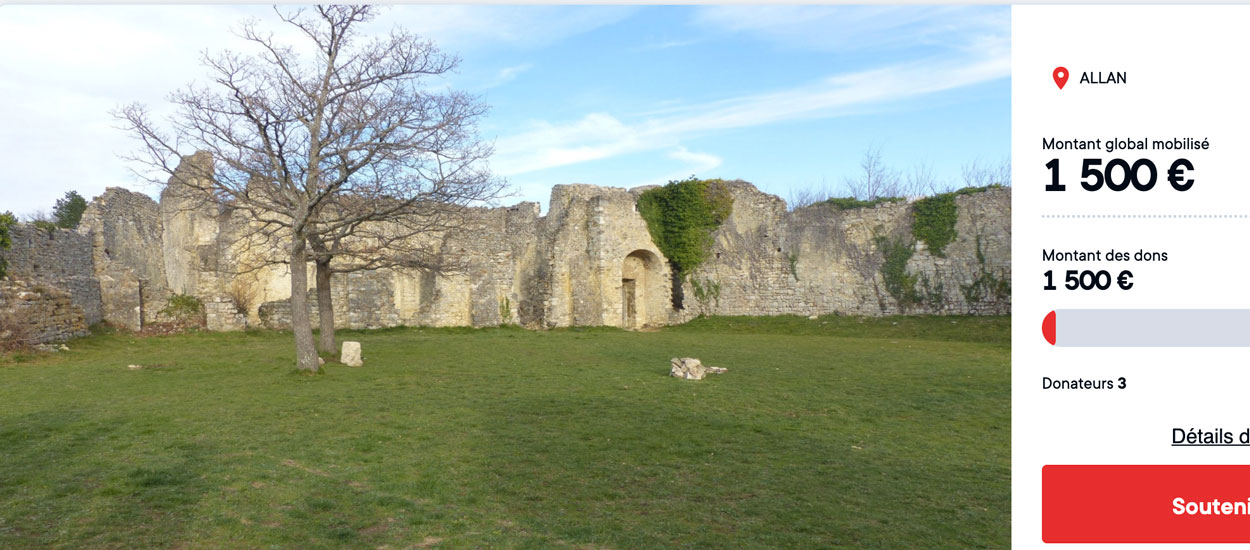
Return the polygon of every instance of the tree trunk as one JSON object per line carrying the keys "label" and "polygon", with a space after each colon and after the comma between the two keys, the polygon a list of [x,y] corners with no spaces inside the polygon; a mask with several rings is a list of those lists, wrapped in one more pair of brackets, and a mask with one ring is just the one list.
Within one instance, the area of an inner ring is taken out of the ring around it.
{"label": "tree trunk", "polygon": [[291,277],[291,321],[294,334],[297,362],[297,366],[300,371],[315,373],[319,371],[319,363],[313,339],[308,309],[307,290],[307,272],[305,243],[303,238],[295,238],[293,244],[290,267]]}
{"label": "tree trunk", "polygon": [[335,339],[334,312],[331,293],[331,273],[329,260],[317,259],[316,264],[316,279],[319,320],[319,348],[320,352],[335,353],[337,348]]}

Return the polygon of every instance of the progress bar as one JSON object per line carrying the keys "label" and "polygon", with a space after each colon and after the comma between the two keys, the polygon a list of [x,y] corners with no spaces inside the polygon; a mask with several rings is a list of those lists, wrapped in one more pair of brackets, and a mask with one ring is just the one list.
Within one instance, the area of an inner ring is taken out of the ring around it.
{"label": "progress bar", "polygon": [[1045,316],[1042,326],[1043,337],[1052,345],[1063,347],[1250,347],[1250,309],[1064,309],[1052,311]]}

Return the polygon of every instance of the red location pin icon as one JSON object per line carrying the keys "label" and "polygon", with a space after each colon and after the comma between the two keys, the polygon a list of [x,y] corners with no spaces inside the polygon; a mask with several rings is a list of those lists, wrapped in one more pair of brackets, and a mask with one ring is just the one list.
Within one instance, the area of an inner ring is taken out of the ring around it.
{"label": "red location pin icon", "polygon": [[1065,67],[1061,66],[1055,68],[1052,75],[1056,84],[1059,89],[1063,89],[1069,77],[1069,71]]}

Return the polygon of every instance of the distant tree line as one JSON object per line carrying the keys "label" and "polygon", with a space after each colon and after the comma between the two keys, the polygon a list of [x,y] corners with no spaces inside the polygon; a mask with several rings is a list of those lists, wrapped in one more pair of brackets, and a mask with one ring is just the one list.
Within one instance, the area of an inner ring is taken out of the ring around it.
{"label": "distant tree line", "polygon": [[876,204],[947,193],[970,187],[1011,186],[1011,162],[1009,157],[997,163],[973,161],[962,166],[959,180],[940,179],[935,175],[931,166],[927,164],[917,164],[907,171],[901,171],[886,164],[879,148],[873,147],[866,150],[860,161],[860,169],[855,175],[844,177],[841,188],[833,188],[825,184],[790,190],[788,203],[791,209],[822,203],[829,203],[835,206],[871,206]]}
{"label": "distant tree line", "polygon": [[51,212],[39,210],[26,215],[24,221],[38,228],[48,231],[52,231],[59,228],[68,229],[75,229],[78,225],[89,203],[76,191],[67,191],[64,196],[56,201]]}

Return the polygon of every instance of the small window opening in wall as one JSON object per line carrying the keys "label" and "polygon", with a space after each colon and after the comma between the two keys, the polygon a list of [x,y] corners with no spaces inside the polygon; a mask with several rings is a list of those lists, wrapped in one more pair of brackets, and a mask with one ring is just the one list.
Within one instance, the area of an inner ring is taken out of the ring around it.
{"label": "small window opening in wall", "polygon": [[638,206],[636,202],[633,206],[633,210],[634,212],[638,212]]}
{"label": "small window opening in wall", "polygon": [[778,253],[782,252],[782,249],[780,248],[778,248],[776,249]]}
{"label": "small window opening in wall", "polygon": [[721,258],[721,253],[717,252],[716,254],[716,258],[719,259]]}

